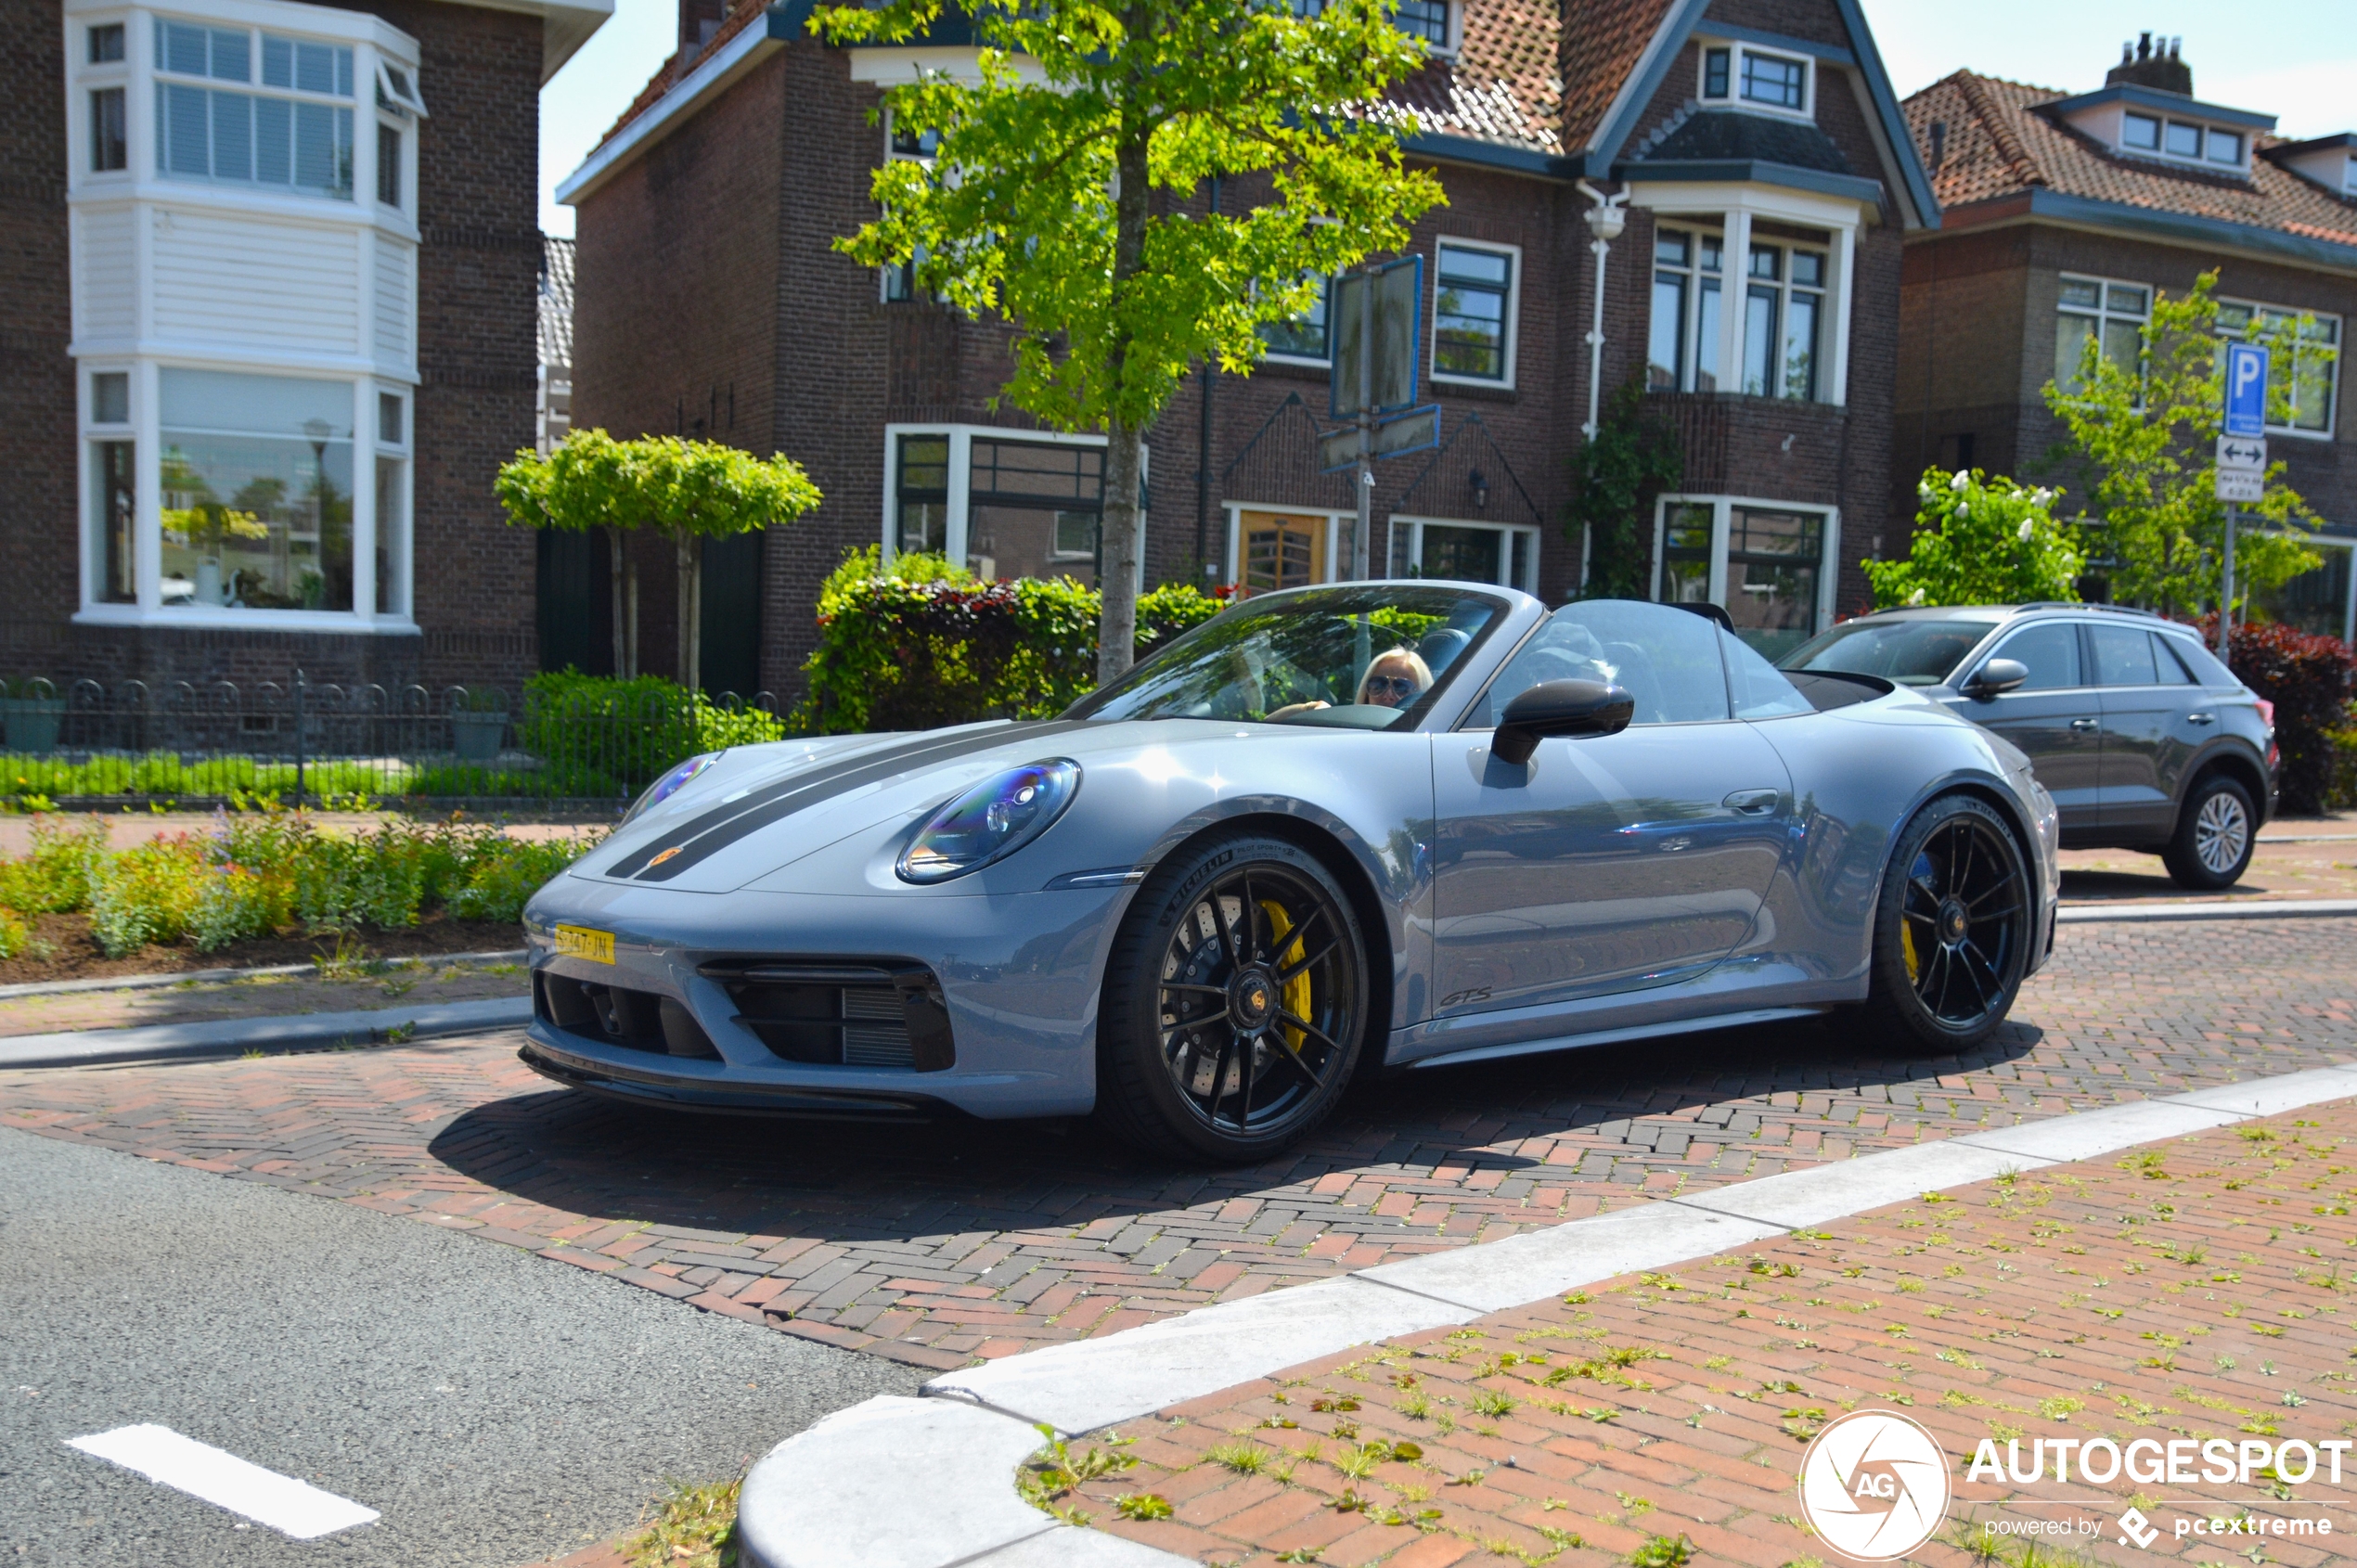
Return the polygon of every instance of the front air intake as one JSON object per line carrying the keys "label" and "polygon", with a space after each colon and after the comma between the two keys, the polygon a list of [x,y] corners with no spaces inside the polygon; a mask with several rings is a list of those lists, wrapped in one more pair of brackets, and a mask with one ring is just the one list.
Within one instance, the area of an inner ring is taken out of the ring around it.
{"label": "front air intake", "polygon": [[829,963],[788,960],[730,959],[705,963],[698,972],[721,984],[737,1006],[736,1020],[779,1059],[798,1063],[934,1072],[954,1066],[955,1056],[947,1010],[937,981],[922,965],[895,961]]}
{"label": "front air intake", "polygon": [[541,970],[534,974],[535,1009],[537,1019],[550,1027],[591,1041],[677,1057],[718,1060],[719,1053],[689,1009],[676,999],[653,993],[593,982]]}

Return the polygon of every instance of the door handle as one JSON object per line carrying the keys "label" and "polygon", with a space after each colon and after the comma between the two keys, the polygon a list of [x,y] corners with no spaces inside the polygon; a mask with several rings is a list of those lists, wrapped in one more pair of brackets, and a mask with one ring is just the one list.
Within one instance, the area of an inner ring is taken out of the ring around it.
{"label": "door handle", "polygon": [[2214,714],[2205,712],[2197,712],[2184,715],[2188,724],[2206,726],[2214,722]]}
{"label": "door handle", "polygon": [[1738,790],[1725,796],[1721,804],[1741,814],[1752,816],[1764,815],[1773,811],[1782,799],[1782,790],[1774,789]]}
{"label": "door handle", "polygon": [[2072,730],[2083,732],[2096,730],[2101,723],[2097,718],[2084,717],[2072,720],[2069,726]]}

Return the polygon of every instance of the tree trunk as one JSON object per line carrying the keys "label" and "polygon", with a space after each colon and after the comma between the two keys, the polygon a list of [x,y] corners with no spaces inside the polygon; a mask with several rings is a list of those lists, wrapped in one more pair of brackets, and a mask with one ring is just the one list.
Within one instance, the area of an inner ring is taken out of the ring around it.
{"label": "tree trunk", "polygon": [[635,555],[626,555],[625,580],[626,601],[626,668],[624,672],[625,678],[636,679],[639,673],[639,583]]}
{"label": "tree trunk", "polygon": [[[1098,682],[1101,686],[1122,675],[1134,662],[1138,592],[1144,518],[1140,504],[1140,447],[1153,427],[1151,418],[1133,427],[1119,415],[1128,333],[1117,328],[1107,366],[1108,394],[1116,411],[1108,418],[1100,558],[1101,618]],[[1110,304],[1119,313],[1129,285],[1141,269],[1148,211],[1150,129],[1142,121],[1126,127],[1117,155],[1116,232]],[[1124,20],[1134,32],[1153,25],[1142,8],[1132,8]]]}
{"label": "tree trunk", "polygon": [[676,677],[682,688],[692,690],[694,667],[692,610],[693,583],[692,535],[684,533],[675,537],[675,580],[676,609]]}
{"label": "tree trunk", "polygon": [[611,547],[611,583],[612,604],[611,625],[612,673],[618,677],[627,677],[629,664],[625,598],[625,562],[623,532],[616,528],[608,530]]}

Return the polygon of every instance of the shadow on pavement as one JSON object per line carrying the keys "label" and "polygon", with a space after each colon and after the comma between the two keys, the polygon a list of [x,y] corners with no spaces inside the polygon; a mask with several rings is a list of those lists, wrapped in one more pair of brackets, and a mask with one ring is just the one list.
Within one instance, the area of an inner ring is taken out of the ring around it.
{"label": "shadow on pavement", "polygon": [[[1879,1107],[1904,1096],[1907,1086],[1994,1067],[2033,1052],[2043,1032],[2015,1022],[1969,1057],[1898,1057],[1865,1053],[1854,1024],[1836,1013],[1831,1020],[1745,1028],[1414,1073],[1359,1086],[1320,1133],[1279,1160],[1233,1170],[1173,1167],[1111,1143],[1088,1123],[985,1122],[950,1118],[930,1123],[848,1124],[671,1112],[562,1089],[511,1097],[463,1113],[431,1140],[431,1153],[457,1172],[522,1199],[580,1215],[744,1235],[819,1236],[844,1242],[1065,1227],[1078,1198],[1100,1215],[1155,1214],[1369,1168],[1463,1181],[1475,1171],[1515,1172],[1540,1163],[1512,1150],[1529,1137],[1591,1140],[1602,1154],[1677,1161],[1699,1125],[1722,1129],[1757,1104],[1695,1119],[1686,1112],[1783,1091],[1861,1098]],[[1605,1179],[1557,1164],[1565,1180]]]}

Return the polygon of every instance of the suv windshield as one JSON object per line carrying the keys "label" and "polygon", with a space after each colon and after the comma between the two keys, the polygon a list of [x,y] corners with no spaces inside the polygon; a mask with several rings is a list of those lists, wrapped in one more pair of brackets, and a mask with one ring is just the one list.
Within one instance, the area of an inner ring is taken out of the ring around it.
{"label": "suv windshield", "polygon": [[1861,620],[1835,626],[1807,642],[1779,662],[1786,670],[1873,675],[1913,688],[1939,684],[1992,629],[1992,622],[1908,617],[1887,621]]}
{"label": "suv windshield", "polygon": [[1453,670],[1504,615],[1504,601],[1449,589],[1375,583],[1312,591],[1240,604],[1190,633],[1068,711],[1066,717],[1088,719],[1211,718],[1370,729],[1412,728],[1445,687]]}

